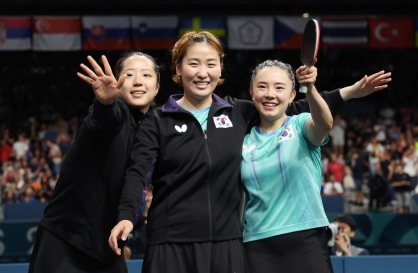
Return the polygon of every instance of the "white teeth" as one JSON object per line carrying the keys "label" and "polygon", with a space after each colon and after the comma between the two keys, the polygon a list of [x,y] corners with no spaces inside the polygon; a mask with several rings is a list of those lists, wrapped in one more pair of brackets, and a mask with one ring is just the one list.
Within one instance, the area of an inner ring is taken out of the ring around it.
{"label": "white teeth", "polygon": [[273,107],[277,105],[273,103],[272,103],[264,103],[262,104],[266,106]]}
{"label": "white teeth", "polygon": [[200,85],[207,85],[210,83],[206,82],[195,82],[195,84]]}

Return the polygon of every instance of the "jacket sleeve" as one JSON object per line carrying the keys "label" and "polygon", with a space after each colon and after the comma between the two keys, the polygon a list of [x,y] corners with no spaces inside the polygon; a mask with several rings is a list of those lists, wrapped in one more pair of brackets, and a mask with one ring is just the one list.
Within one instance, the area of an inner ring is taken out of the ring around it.
{"label": "jacket sleeve", "polygon": [[152,112],[145,115],[139,126],[135,134],[133,149],[131,153],[128,167],[125,173],[124,183],[118,207],[118,222],[122,220],[128,220],[132,222],[134,226],[141,217],[139,208],[141,207],[143,200],[143,192],[147,187],[148,181],[151,179],[154,166],[158,158],[159,144],[158,118]]}
{"label": "jacket sleeve", "polygon": [[103,105],[97,100],[95,100],[93,105],[89,107],[89,112],[87,118],[87,128],[92,131],[100,131],[104,129],[112,126],[116,126],[120,123],[121,117],[121,113],[120,108],[116,99],[112,104],[108,105]]}
{"label": "jacket sleeve", "polygon": [[[335,90],[331,91],[326,91],[320,92],[320,94],[324,99],[328,105],[331,111],[332,112],[346,104],[343,100],[338,89]],[[286,114],[291,115],[295,115],[304,112],[310,112],[309,105],[307,99],[305,98],[292,103],[288,108],[286,111]]]}

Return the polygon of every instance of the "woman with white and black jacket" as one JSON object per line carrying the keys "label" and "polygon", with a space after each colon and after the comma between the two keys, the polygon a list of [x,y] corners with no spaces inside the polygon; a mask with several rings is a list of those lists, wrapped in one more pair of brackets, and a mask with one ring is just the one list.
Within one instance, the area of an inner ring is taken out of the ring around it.
{"label": "woman with white and black jacket", "polygon": [[[217,38],[208,32],[203,31],[198,33],[192,32],[184,34],[173,48],[173,62],[176,66],[177,75],[173,76],[174,81],[184,87],[184,95],[172,95],[165,105],[148,113],[141,123],[136,134],[129,168],[126,172],[125,181],[119,205],[118,225],[113,228],[108,244],[120,256],[122,251],[117,245],[117,239],[126,240],[134,225],[136,210],[142,199],[142,193],[151,177],[153,188],[153,199],[148,215],[147,237],[148,245],[144,259],[142,273],[175,272],[247,272],[247,268],[242,243],[238,208],[240,201],[240,168],[243,139],[249,128],[256,124],[258,115],[252,102],[229,98],[221,99],[213,93],[215,87],[223,81],[220,77],[224,54]],[[347,88],[322,94],[332,109],[345,104],[343,99],[365,92],[360,86],[354,85]],[[307,101],[300,101],[290,105],[288,110],[294,114],[309,110]]]}
{"label": "woman with white and black jacket", "polygon": [[159,89],[159,69],[155,61],[151,56],[138,52],[131,52],[125,54],[117,63],[114,77],[106,58],[102,56],[104,71],[89,55],[88,60],[93,68],[94,72],[82,64],[81,67],[88,76],[78,73],[79,77],[92,86],[96,98],[63,163],[59,179],[51,199],[45,210],[38,228],[36,240],[31,259],[29,272],[93,272],[127,272],[127,267],[123,256],[118,256],[109,249],[107,242],[110,230],[117,222],[117,209],[135,133],[140,121],[148,110]]}

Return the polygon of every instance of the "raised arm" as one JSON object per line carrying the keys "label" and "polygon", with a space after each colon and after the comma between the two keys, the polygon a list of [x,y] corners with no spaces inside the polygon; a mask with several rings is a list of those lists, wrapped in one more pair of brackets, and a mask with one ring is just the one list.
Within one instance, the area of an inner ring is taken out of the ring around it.
{"label": "raised arm", "polygon": [[82,80],[91,86],[95,94],[96,99],[93,107],[89,110],[88,121],[88,128],[92,130],[100,130],[112,123],[118,118],[115,115],[116,100],[119,95],[122,86],[127,75],[121,75],[118,81],[116,80],[106,57],[103,54],[102,59],[104,71],[92,57],[88,56],[87,58],[94,71],[94,72],[84,64],[80,64],[81,67],[87,75],[77,72],[77,76]]}
{"label": "raised arm", "polygon": [[306,95],[307,100],[308,100],[311,113],[312,119],[308,120],[306,124],[307,135],[309,139],[313,144],[318,146],[322,144],[325,137],[329,130],[332,128],[333,120],[331,112],[327,104],[323,98],[319,94],[314,85],[315,81],[316,81],[317,71],[316,67],[300,66],[296,72],[296,76],[300,84],[307,84],[308,88],[308,92]]}
{"label": "raised arm", "polygon": [[[330,108],[331,112],[345,105],[345,101],[355,98],[359,98],[367,96],[373,93],[387,88],[387,83],[391,82],[391,72],[385,73],[381,71],[369,76],[365,76],[360,80],[353,84],[353,85],[331,91],[325,91],[319,93],[324,99]],[[291,104],[287,110],[287,114],[291,115],[300,113],[305,112],[310,112],[308,103],[307,99],[301,99]]]}
{"label": "raised arm", "polygon": [[359,98],[367,96],[373,93],[387,88],[387,83],[391,82],[391,72],[384,73],[383,69],[382,71],[376,73],[370,76],[365,75],[362,79],[358,81],[354,84],[340,89],[340,94],[343,100],[346,101],[353,98]]}

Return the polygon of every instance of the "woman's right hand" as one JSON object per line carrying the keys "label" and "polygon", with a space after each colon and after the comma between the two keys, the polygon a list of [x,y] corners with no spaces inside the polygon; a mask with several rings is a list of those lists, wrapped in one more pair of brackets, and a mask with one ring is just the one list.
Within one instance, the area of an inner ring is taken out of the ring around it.
{"label": "woman's right hand", "polygon": [[115,79],[108,61],[106,57],[103,55],[101,56],[104,68],[104,72],[94,59],[90,55],[87,58],[92,67],[94,72],[84,64],[80,64],[80,66],[84,71],[87,75],[87,76],[77,72],[77,76],[81,79],[87,83],[92,86],[94,92],[96,97],[102,105],[108,105],[112,103],[118,96],[120,92],[126,77],[126,74],[121,75],[118,81]]}

